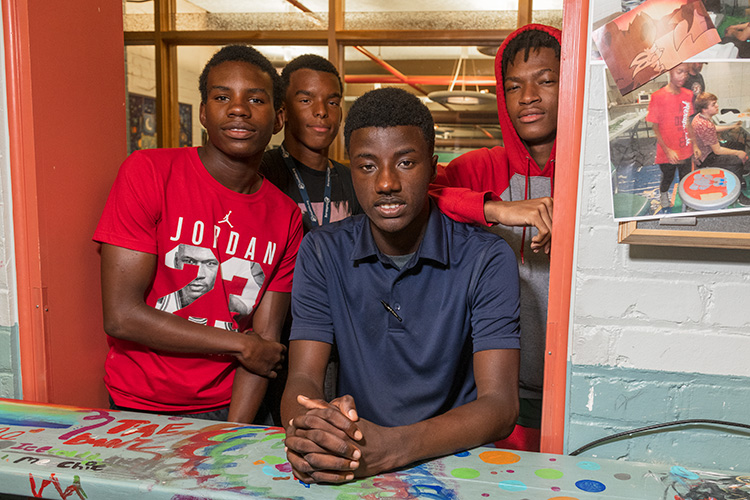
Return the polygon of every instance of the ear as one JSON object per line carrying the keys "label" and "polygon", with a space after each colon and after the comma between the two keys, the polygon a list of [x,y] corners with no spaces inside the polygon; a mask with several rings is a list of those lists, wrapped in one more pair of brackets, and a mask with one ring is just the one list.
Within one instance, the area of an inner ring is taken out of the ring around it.
{"label": "ear", "polygon": [[206,128],[205,124],[206,120],[205,103],[201,102],[199,106],[199,120],[201,124],[204,128]]}
{"label": "ear", "polygon": [[432,171],[431,178],[431,182],[435,180],[437,175],[437,173],[438,155],[433,155],[431,162]]}
{"label": "ear", "polygon": [[273,135],[279,132],[283,129],[286,119],[285,107],[282,105],[276,112],[275,123],[274,121]]}

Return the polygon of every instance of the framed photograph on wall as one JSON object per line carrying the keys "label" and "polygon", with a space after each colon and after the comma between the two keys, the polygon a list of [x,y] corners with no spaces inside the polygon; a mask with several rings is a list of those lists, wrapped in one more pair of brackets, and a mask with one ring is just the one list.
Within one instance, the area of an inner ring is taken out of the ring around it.
{"label": "framed photograph on wall", "polygon": [[[750,162],[747,155],[750,150],[750,61],[732,60],[690,61],[681,65],[682,75],[675,69],[660,76],[623,97],[608,68],[604,68],[607,100],[607,114],[613,215],[617,221],[705,215],[750,211]],[[682,165],[672,167],[664,148],[658,153],[656,123],[663,140],[668,136],[685,151]],[[663,107],[665,93],[672,77],[677,79],[682,97],[672,94],[675,99],[681,99],[667,115],[659,110]],[[700,154],[696,156],[691,140],[698,146]]]}
{"label": "framed photograph on wall", "polygon": [[[137,94],[129,92],[129,153],[142,149],[152,149],[157,147],[156,118],[156,103],[154,97]],[[179,117],[180,123],[179,146],[184,147],[192,146],[192,104],[179,103]]]}

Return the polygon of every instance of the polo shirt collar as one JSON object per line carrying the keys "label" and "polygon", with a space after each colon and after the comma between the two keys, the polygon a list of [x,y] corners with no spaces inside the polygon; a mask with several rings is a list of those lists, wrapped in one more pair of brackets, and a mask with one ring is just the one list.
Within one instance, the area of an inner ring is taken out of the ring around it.
{"label": "polo shirt collar", "polygon": [[[448,264],[449,260],[446,229],[442,220],[443,216],[430,199],[430,212],[427,227],[422,241],[417,250],[417,259],[429,259],[444,265]],[[378,257],[383,255],[374,242],[368,217],[364,214],[358,222],[360,226],[359,236],[356,238],[350,258],[353,261],[362,260],[374,256]]]}

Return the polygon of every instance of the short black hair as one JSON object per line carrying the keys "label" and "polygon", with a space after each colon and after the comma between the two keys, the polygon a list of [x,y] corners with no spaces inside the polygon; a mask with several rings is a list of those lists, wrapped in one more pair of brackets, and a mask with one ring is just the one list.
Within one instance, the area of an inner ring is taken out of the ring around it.
{"label": "short black hair", "polygon": [[529,29],[520,33],[511,40],[504,49],[502,56],[502,74],[504,80],[507,73],[507,66],[514,62],[519,52],[524,51],[524,62],[528,61],[531,50],[539,50],[543,48],[550,48],[554,50],[556,58],[560,61],[561,51],[560,43],[555,37],[544,31],[536,29]]}
{"label": "short black hair", "polygon": [[266,57],[253,47],[246,45],[228,45],[217,51],[205,65],[199,78],[199,89],[201,96],[201,103],[206,103],[208,95],[207,82],[209,72],[212,68],[225,62],[236,61],[245,62],[253,65],[257,67],[268,74],[272,82],[273,101],[274,109],[279,109],[283,102],[283,94],[281,80],[276,70],[270,61]]}
{"label": "short black hair", "polygon": [[400,126],[416,126],[420,128],[423,136],[431,151],[434,150],[435,138],[434,121],[428,108],[418,97],[404,90],[393,87],[387,87],[369,91],[358,98],[353,104],[347,116],[344,130],[345,146],[348,152],[350,145],[350,138],[353,131],[363,128],[372,127],[386,128]]}
{"label": "short black hair", "polygon": [[343,85],[338,71],[334,65],[328,60],[316,54],[305,54],[297,57],[288,63],[283,69],[281,74],[282,86],[282,91],[284,95],[288,89],[292,73],[301,69],[310,69],[316,71],[331,73],[336,76],[339,84],[339,90],[343,93]]}

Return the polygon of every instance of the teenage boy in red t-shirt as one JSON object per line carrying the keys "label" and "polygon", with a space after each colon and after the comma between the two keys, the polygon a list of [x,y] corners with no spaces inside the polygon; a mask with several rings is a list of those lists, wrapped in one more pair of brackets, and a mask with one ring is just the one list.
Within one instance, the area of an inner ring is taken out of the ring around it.
{"label": "teenage boy in red t-shirt", "polygon": [[137,151],[125,160],[117,176],[93,239],[102,243],[101,262],[104,326],[110,348],[105,365],[105,382],[114,408],[222,420],[249,422],[255,417],[269,381],[281,367],[285,349],[278,339],[290,300],[292,273],[302,234],[300,210],[289,198],[258,174],[261,157],[273,133],[281,129],[283,116],[279,77],[270,62],[252,47],[237,45],[223,48],[208,61],[199,80],[201,94],[200,119],[208,134],[208,143],[202,147]]}
{"label": "teenage boy in red t-shirt", "polygon": [[656,161],[662,172],[662,177],[660,185],[660,203],[664,209],[671,207],[668,191],[674,179],[675,171],[679,171],[680,180],[692,170],[692,156],[700,157],[700,151],[695,141],[691,123],[693,94],[690,90],[683,88],[689,74],[689,63],[682,63],[672,69],[669,73],[669,83],[664,87],[653,93],[650,99],[646,121],[652,124],[653,130],[657,140]]}

